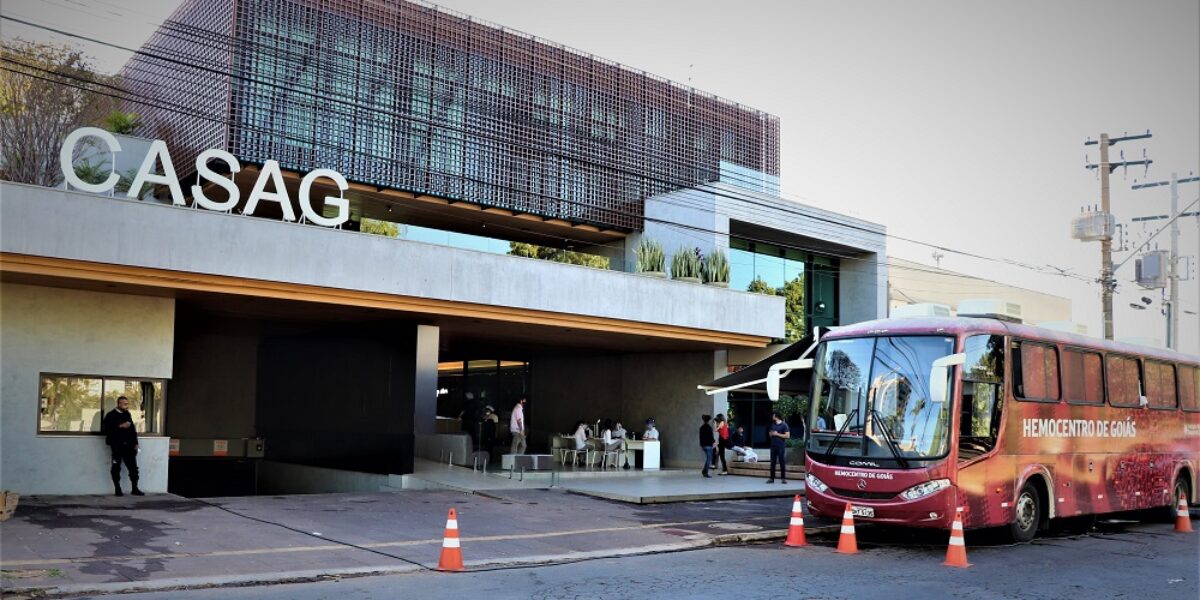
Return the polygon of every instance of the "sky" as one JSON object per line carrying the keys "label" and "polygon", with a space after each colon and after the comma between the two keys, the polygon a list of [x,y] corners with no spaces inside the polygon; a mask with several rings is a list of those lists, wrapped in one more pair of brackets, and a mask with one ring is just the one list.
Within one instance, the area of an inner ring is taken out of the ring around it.
{"label": "sky", "polygon": [[[889,255],[933,265],[933,249],[904,239],[943,246],[941,267],[1070,298],[1075,320],[1100,334],[1099,244],[1070,239],[1070,221],[1086,205],[1099,205],[1099,180],[1084,164],[1099,160],[1095,146],[1084,147],[1087,138],[1151,131],[1153,138],[1113,146],[1112,157],[1141,158],[1143,149],[1154,162],[1147,174],[1141,167],[1112,175],[1112,209],[1134,249],[1166,222],[1132,223],[1134,217],[1169,213],[1169,189],[1131,190],[1135,179],[1156,181],[1200,171],[1200,2],[1192,0],[1109,1],[811,1],[613,0],[587,2],[556,0],[441,0],[441,6],[679,81],[781,117],[781,184],[784,197],[887,225]],[[0,11],[133,48],[139,46],[179,2],[175,0],[5,0]],[[1116,337],[1165,337],[1160,293],[1136,287],[1132,259],[1116,272],[1120,282],[1115,302]],[[1192,276],[1181,285],[1181,350],[1200,354],[1200,278],[1196,278],[1200,223],[1195,217],[1180,221],[1180,247]],[[84,43],[100,70],[117,71],[129,53]],[[45,40],[54,36],[0,20],[0,36]],[[1200,183],[1180,185],[1181,207],[1200,198]],[[1148,247],[1169,248],[1168,233],[1161,233]],[[1153,301],[1146,311],[1129,308],[1145,295]],[[1036,271],[972,255],[1040,266]],[[1059,269],[1091,281],[1048,274]],[[1131,254],[1116,253],[1117,264]]]}

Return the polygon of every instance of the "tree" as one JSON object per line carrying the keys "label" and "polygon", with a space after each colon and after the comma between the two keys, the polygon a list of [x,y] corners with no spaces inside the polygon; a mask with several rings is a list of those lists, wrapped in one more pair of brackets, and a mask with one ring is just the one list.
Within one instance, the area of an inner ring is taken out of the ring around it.
{"label": "tree", "polygon": [[578,252],[520,242],[510,242],[510,255],[527,257],[604,269],[609,269],[609,259],[605,257]]}
{"label": "tree", "polygon": [[785,297],[785,339],[789,342],[793,343],[803,338],[806,332],[804,298],[804,286],[803,277],[796,277],[777,290],[777,294]]}
{"label": "tree", "polygon": [[110,98],[86,89],[90,84],[103,83],[109,79],[95,73],[89,61],[81,51],[64,46],[15,40],[1,40],[0,57],[5,65],[0,71],[0,179],[45,186],[56,186],[62,181],[62,175],[58,164],[60,145],[69,132],[81,126],[95,122],[114,104]]}
{"label": "tree", "polygon": [[759,293],[769,295],[775,295],[775,288],[771,287],[760,277],[756,276],[748,286],[747,291],[754,293]]}
{"label": "tree", "polygon": [[367,218],[362,218],[360,224],[360,232],[394,238],[398,238],[400,231],[399,225],[392,222]]}

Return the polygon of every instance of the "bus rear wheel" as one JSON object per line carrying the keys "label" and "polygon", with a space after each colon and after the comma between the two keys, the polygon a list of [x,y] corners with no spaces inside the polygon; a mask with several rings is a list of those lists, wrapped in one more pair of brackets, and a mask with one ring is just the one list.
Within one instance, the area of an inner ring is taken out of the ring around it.
{"label": "bus rear wheel", "polygon": [[1190,494],[1190,488],[1187,481],[1183,475],[1178,475],[1172,488],[1172,493],[1170,502],[1161,512],[1162,520],[1166,522],[1174,522],[1176,518],[1178,504],[1180,497],[1184,497],[1186,505],[1190,506],[1192,500]]}
{"label": "bus rear wheel", "polygon": [[1039,490],[1031,483],[1026,483],[1022,488],[1014,505],[1014,515],[1013,520],[1008,527],[1009,536],[1014,543],[1025,543],[1031,541],[1035,536],[1042,518],[1042,510]]}

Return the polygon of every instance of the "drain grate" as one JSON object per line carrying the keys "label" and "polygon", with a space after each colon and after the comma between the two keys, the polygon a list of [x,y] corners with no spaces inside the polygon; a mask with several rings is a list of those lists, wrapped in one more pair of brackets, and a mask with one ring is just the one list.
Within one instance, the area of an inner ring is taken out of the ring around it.
{"label": "drain grate", "polygon": [[708,528],[731,531],[751,531],[762,530],[761,526],[746,523],[726,522],[710,523]]}

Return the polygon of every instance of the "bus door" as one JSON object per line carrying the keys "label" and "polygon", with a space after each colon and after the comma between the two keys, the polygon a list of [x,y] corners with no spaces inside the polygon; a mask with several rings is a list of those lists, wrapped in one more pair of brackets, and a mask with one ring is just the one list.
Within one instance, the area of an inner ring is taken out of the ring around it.
{"label": "bus door", "polygon": [[996,486],[1011,488],[1013,465],[997,454],[1004,403],[1004,358],[1005,342],[1003,336],[984,334],[970,336],[965,339],[964,350],[967,358],[962,368],[961,400],[959,404],[957,429],[958,485],[961,501],[966,505],[967,521],[964,525],[971,528],[1002,524],[1008,520],[1008,508],[1004,505],[1011,496],[1011,489],[997,493]]}

